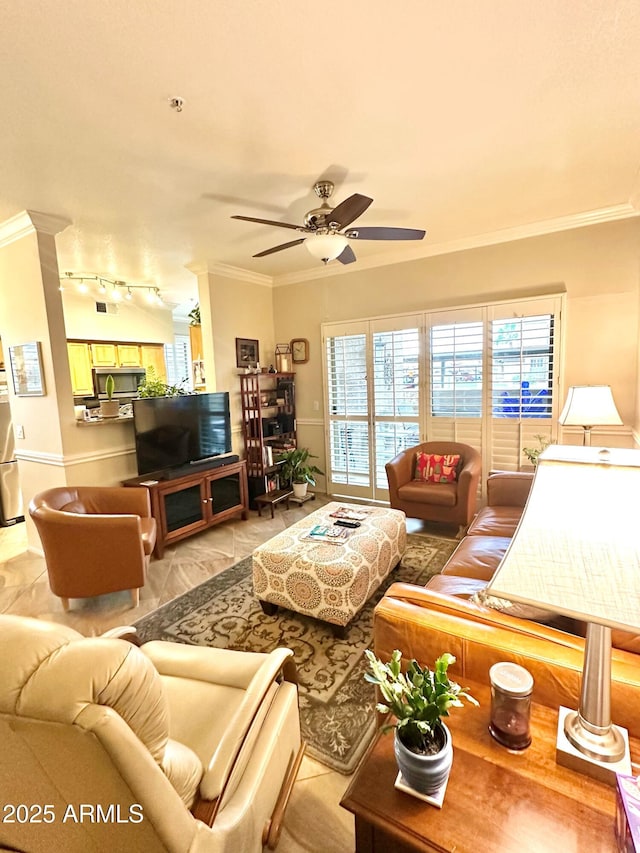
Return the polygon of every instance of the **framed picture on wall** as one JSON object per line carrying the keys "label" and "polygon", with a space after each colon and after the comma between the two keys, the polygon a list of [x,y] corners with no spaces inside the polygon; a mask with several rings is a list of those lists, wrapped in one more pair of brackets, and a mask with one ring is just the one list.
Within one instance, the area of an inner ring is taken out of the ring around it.
{"label": "framed picture on wall", "polygon": [[259,340],[236,338],[236,357],[237,367],[255,367],[259,361]]}
{"label": "framed picture on wall", "polygon": [[9,346],[9,356],[14,392],[18,396],[45,396],[46,394],[43,372],[41,349],[40,342],[31,342],[21,345]]}

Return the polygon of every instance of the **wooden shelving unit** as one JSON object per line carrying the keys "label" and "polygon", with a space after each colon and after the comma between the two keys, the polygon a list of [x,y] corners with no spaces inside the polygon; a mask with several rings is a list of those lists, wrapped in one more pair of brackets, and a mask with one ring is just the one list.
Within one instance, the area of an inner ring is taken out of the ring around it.
{"label": "wooden shelving unit", "polygon": [[250,505],[255,509],[255,498],[260,495],[280,490],[279,467],[276,461],[279,451],[296,447],[295,392],[295,373],[287,372],[250,374],[240,375],[243,432],[249,489]]}

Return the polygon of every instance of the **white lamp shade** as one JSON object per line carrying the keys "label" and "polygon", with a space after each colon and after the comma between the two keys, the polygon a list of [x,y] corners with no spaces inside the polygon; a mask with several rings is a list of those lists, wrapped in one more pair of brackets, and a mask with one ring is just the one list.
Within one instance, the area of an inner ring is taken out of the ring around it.
{"label": "white lamp shade", "polygon": [[530,495],[520,523],[503,559],[487,589],[490,594],[551,610],[564,615],[613,628],[637,631],[640,627],[640,543],[637,496],[640,492],[640,450],[612,449],[552,445],[540,455]]}
{"label": "white lamp shade", "polygon": [[305,238],[305,245],[312,256],[323,261],[329,261],[338,257],[348,244],[347,238],[341,234],[315,234]]}
{"label": "white lamp shade", "polygon": [[569,388],[566,402],[559,419],[560,425],[589,427],[596,425],[621,425],[622,421],[615,405],[610,386],[606,385],[587,385],[585,386],[573,386]]}

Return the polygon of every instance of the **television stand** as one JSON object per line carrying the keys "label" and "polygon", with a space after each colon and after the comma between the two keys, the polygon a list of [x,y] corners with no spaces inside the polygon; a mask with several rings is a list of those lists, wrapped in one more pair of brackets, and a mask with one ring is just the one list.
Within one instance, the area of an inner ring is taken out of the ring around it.
{"label": "television stand", "polygon": [[168,471],[156,472],[124,481],[123,486],[143,486],[149,491],[152,514],[157,524],[157,536],[154,554],[157,558],[163,558],[165,546],[239,515],[245,521],[248,516],[248,488],[245,461],[232,461],[227,456],[220,467],[204,466],[188,466],[188,470],[174,469],[175,476],[165,479],[160,479]]}

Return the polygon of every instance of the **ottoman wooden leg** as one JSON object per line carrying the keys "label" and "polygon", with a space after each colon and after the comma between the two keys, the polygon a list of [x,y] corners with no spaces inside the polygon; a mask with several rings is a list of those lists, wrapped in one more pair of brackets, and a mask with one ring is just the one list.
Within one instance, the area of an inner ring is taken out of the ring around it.
{"label": "ottoman wooden leg", "polygon": [[343,626],[331,623],[331,627],[333,635],[338,639],[346,639],[347,631],[349,626]]}
{"label": "ottoman wooden leg", "polygon": [[266,615],[275,615],[278,610],[278,605],[266,601],[260,600],[260,604],[263,611]]}

